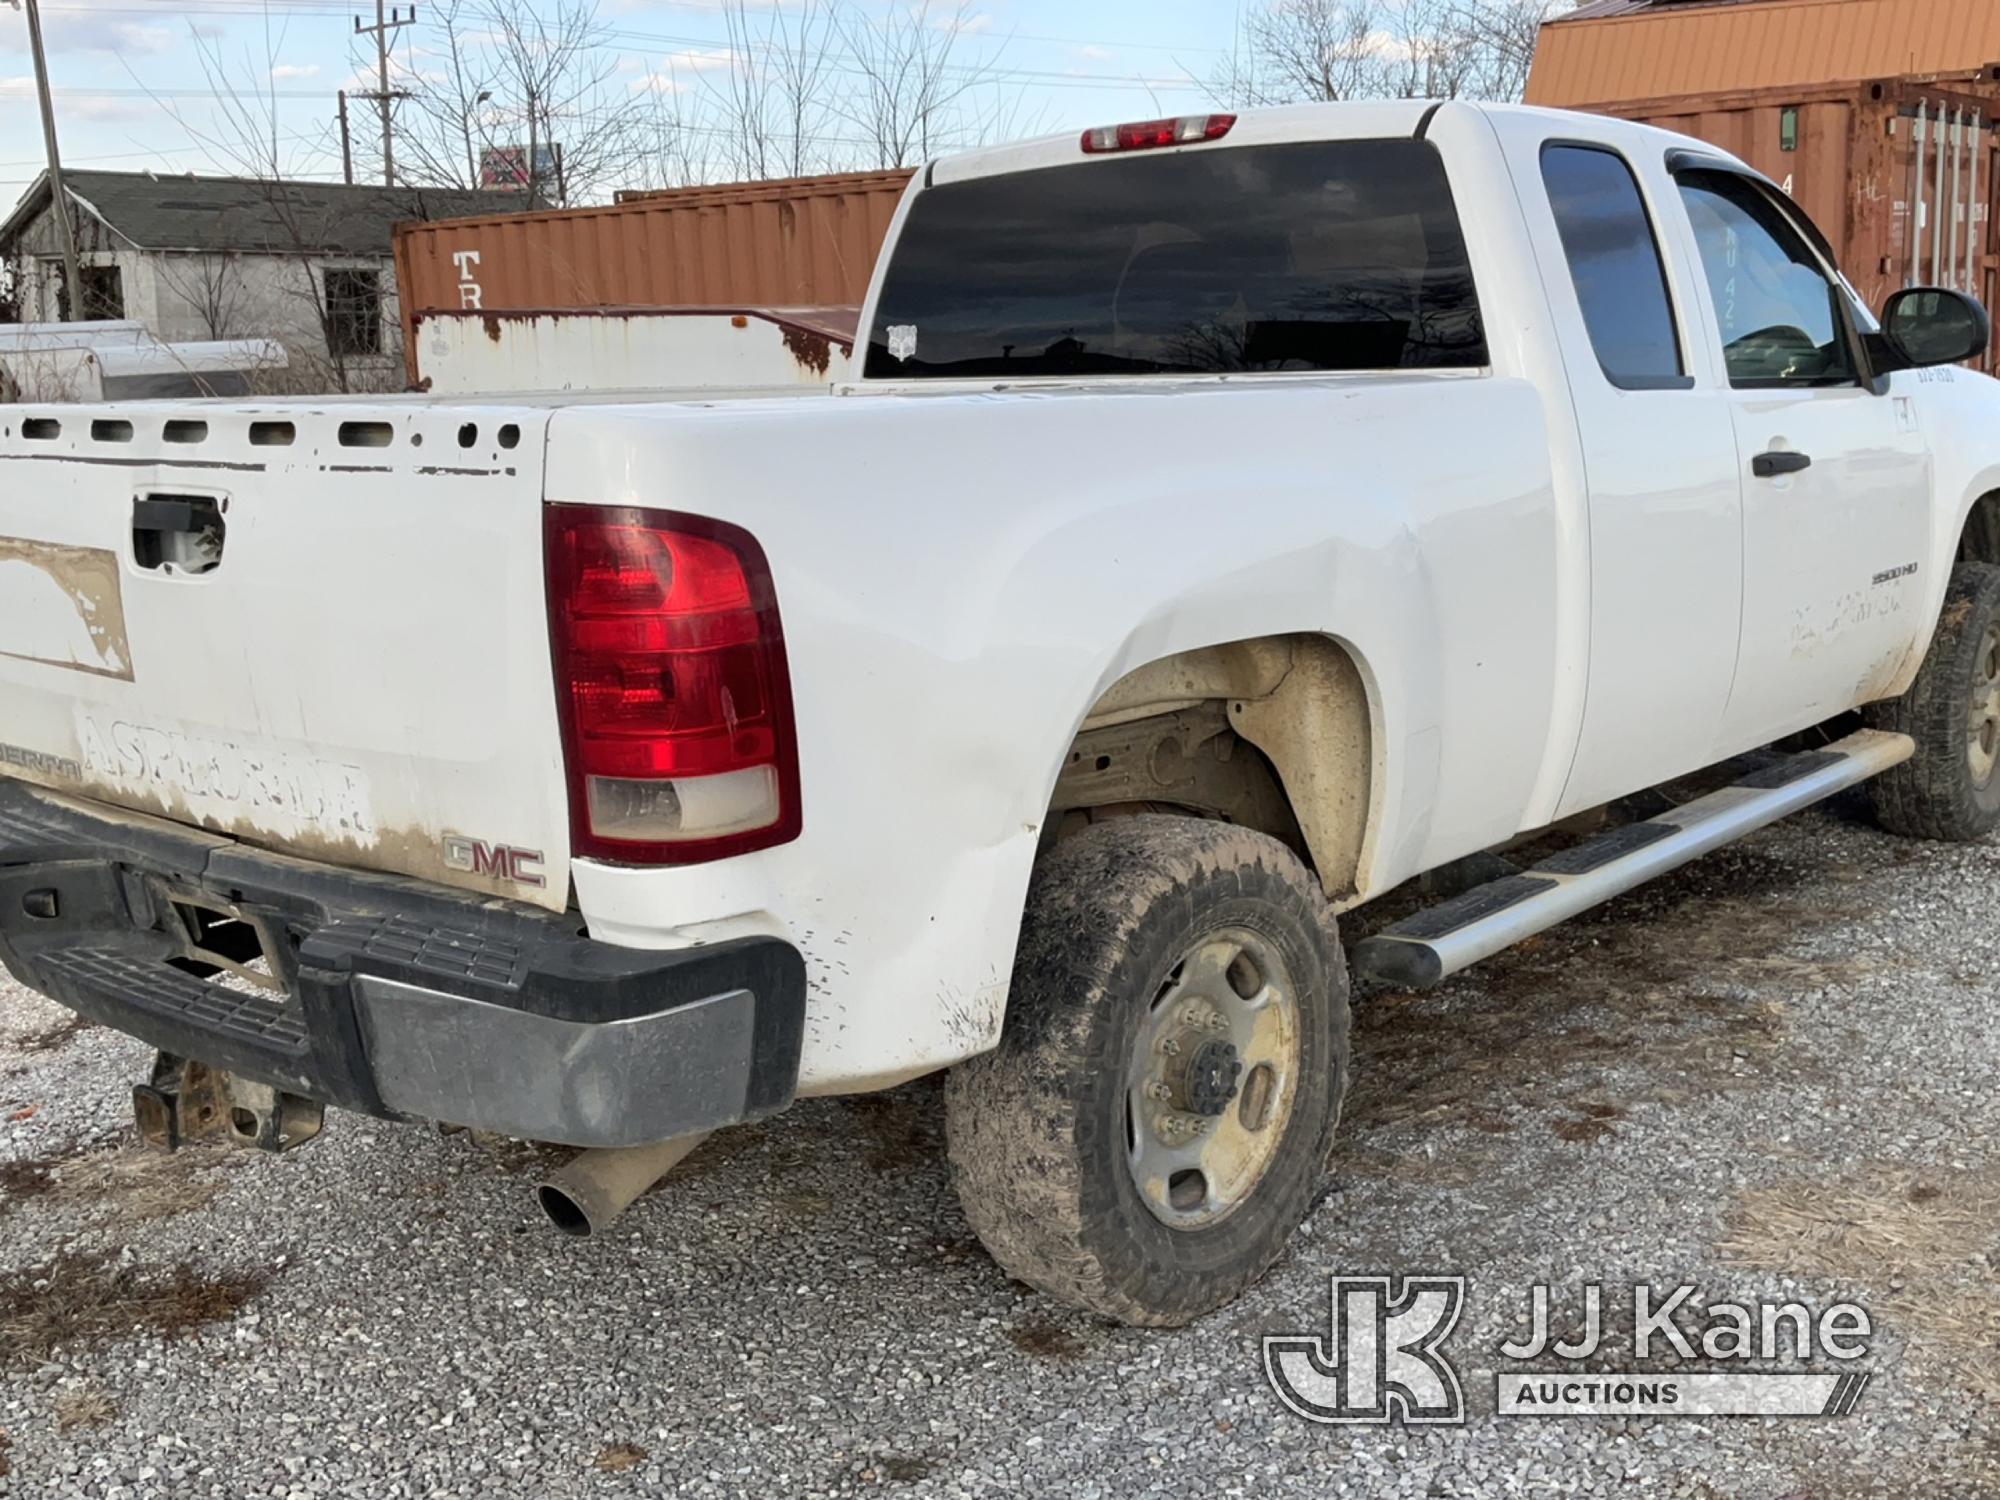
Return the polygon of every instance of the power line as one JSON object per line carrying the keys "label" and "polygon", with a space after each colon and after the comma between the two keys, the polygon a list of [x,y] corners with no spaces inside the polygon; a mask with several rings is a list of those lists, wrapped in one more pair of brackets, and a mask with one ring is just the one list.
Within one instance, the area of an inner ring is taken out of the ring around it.
{"label": "power line", "polygon": [[[963,85],[993,84],[1094,92],[1203,93],[1203,85],[1187,73],[1173,78],[999,66],[990,58],[942,65],[939,73],[952,75]],[[385,175],[393,180],[390,101],[407,93],[389,90],[386,35],[417,20],[415,6],[406,19],[393,10],[386,19],[381,16],[382,0],[377,0],[378,22],[371,28],[354,21],[355,34],[375,35],[378,45],[379,89],[358,95],[377,101],[383,120]],[[604,31],[604,40],[676,48],[695,54],[735,53],[727,38],[613,27]],[[172,14],[256,15],[261,12],[264,0],[245,0],[242,10],[222,9],[230,0],[205,0],[202,6],[176,7]],[[824,71],[862,80],[870,75],[851,48],[841,44]],[[324,0],[279,0],[291,15],[339,15],[343,12],[306,9]],[[336,99],[334,92],[267,90],[268,97]],[[139,90],[175,98],[226,97],[221,91]],[[1160,44],[1097,43],[1046,37],[1040,40],[1078,46],[1141,46],[1169,51]],[[742,49],[752,61],[771,50],[769,43]],[[670,74],[678,70],[648,66],[647,76]],[[111,8],[73,6],[60,8],[101,13]],[[134,7],[129,13],[160,15],[168,12]],[[429,32],[441,30],[439,22],[418,23]],[[77,91],[63,90],[72,97],[90,97]]]}
{"label": "power line", "polygon": [[[167,149],[157,147],[142,150],[81,156],[71,155],[65,158],[71,166],[118,160],[129,160],[142,157],[159,157],[167,154]],[[281,142],[288,143],[322,139],[322,131],[292,133],[278,137]],[[0,161],[0,170],[40,167],[40,160]],[[27,182],[35,179],[8,179],[0,178],[0,182],[17,181]],[[170,171],[167,175],[180,175]]]}
{"label": "power line", "polygon": [[[1055,90],[1190,92],[1202,87],[1190,74],[1172,78],[998,65],[997,52],[944,66],[942,70],[967,87],[985,84]],[[686,72],[699,76],[703,69],[670,67],[673,57],[650,58],[647,48],[674,48],[693,55],[730,56],[731,63],[761,64],[784,44],[768,35],[732,48],[730,38],[613,27],[603,33],[607,53],[631,57],[645,66],[645,80]],[[199,4],[156,8],[137,4],[125,6],[47,5],[48,10],[98,14],[257,17],[275,8],[290,17],[345,18],[346,12],[330,8],[327,0],[199,0]],[[388,88],[388,33],[414,24],[422,32],[434,34],[445,29],[434,18],[418,21],[414,5],[405,17],[398,6],[383,13],[385,0],[377,0],[378,20],[374,27],[352,22],[356,34],[377,37],[379,89],[357,95],[378,101],[383,115],[385,179],[393,181],[393,144],[389,100],[409,93]],[[237,91],[210,87],[118,88],[61,88],[55,93],[74,100],[129,98],[219,100],[235,97]],[[860,54],[843,38],[828,38],[826,72],[864,79],[870,76]],[[1083,39],[1014,33],[1007,38],[1055,45],[1116,47],[1150,51],[1219,52],[1224,49],[1175,48],[1153,43],[1088,42]],[[340,98],[337,90],[265,88],[257,92],[272,101],[331,101]],[[734,138],[733,128],[673,121],[662,123],[669,131],[693,137]],[[870,147],[878,143],[865,136],[813,133],[806,138],[815,146]],[[133,151],[78,160],[112,160],[166,153]],[[318,138],[304,133],[284,137],[293,142]]]}
{"label": "power line", "polygon": [[[989,60],[946,65],[947,71],[997,73],[1009,81],[1034,81],[1052,85],[1090,88],[1104,86],[1145,87],[1187,87],[1186,77],[1165,79],[1141,76],[1067,70],[1011,68],[997,71]],[[49,5],[46,10],[85,14],[130,14],[156,17],[202,15],[255,18],[264,12],[260,0],[246,0],[239,6],[226,6],[226,0],[206,0],[203,6],[178,6],[171,8]],[[669,46],[697,52],[729,50],[728,38],[635,30],[628,28],[606,28],[604,39]],[[1096,41],[1029,34],[1012,33],[1002,41],[1020,40],[1081,47],[1227,55],[1229,49],[1223,48],[1115,41]],[[301,0],[286,9],[289,16],[346,18],[345,11],[322,8],[323,0]],[[443,29],[438,21],[418,22],[422,29],[433,32]],[[866,71],[849,65],[834,70],[854,74]],[[836,49],[835,56],[854,57],[850,48]],[[357,33],[372,34],[375,29],[356,23]],[[410,23],[408,17],[390,27]]]}
{"label": "power line", "polygon": [[[345,19],[349,13],[326,0],[204,0],[201,5],[189,6],[164,1],[158,5],[44,5],[44,11],[89,14],[123,14],[170,18],[185,16],[260,16],[266,9],[277,8],[289,15],[311,18]],[[1076,37],[1011,31],[1001,40],[1089,48],[1162,52],[1173,54],[1200,53],[1227,56],[1232,50],[1227,47],[1172,44],[1121,39]],[[679,38],[686,45],[711,46],[727,40],[719,37]],[[419,23],[435,30],[439,22]]]}

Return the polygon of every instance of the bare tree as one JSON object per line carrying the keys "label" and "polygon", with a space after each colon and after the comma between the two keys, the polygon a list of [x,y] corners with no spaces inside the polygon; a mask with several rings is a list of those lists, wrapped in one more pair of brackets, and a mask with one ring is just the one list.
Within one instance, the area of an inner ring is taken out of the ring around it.
{"label": "bare tree", "polygon": [[[780,169],[792,176],[804,175],[824,164],[820,142],[831,124],[831,62],[837,37],[839,12],[833,0],[801,0],[794,25],[784,8],[774,8],[765,35],[766,66],[772,79],[776,108],[774,139]],[[735,0],[737,15],[743,16],[745,0]]]}
{"label": "bare tree", "polygon": [[238,255],[232,253],[163,255],[156,260],[156,275],[185,302],[207,340],[224,340],[237,337],[247,310],[247,292]]}
{"label": "bare tree", "polygon": [[668,56],[633,85],[647,105],[630,168],[636,186],[655,187],[909,165],[938,152],[1032,131],[1039,113],[1025,107],[1019,90],[1006,88],[991,61],[963,57],[973,1],[916,0],[878,17],[849,0],[721,0],[727,46],[712,54]]}
{"label": "bare tree", "polygon": [[1253,60],[1248,71],[1248,90],[1237,102],[1336,101],[1368,96],[1379,91],[1377,62],[1381,14],[1377,0],[1271,0],[1243,18],[1246,50]]}
{"label": "bare tree", "polygon": [[641,104],[622,83],[594,0],[554,0],[554,5],[538,5],[532,0],[493,0],[486,13],[493,29],[499,88],[488,102],[492,120],[512,129],[525,151],[526,186],[531,200],[568,204],[591,200],[600,190],[616,183],[628,170],[642,113]]}
{"label": "bare tree", "polygon": [[930,0],[920,0],[913,6],[892,9],[878,21],[851,10],[843,13],[840,29],[860,81],[843,110],[862,132],[876,168],[909,167],[939,152],[979,139],[985,132],[968,107],[982,86],[994,80],[991,63],[954,61],[972,16],[971,0],[957,0],[948,10]]}
{"label": "bare tree", "polygon": [[1571,8],[1581,0],[1489,0],[1484,4],[1460,7],[1465,11],[1465,23],[1483,63],[1482,97],[1497,99],[1519,99],[1525,91],[1541,27],[1554,13]]}
{"label": "bare tree", "polygon": [[1524,89],[1540,24],[1575,0],[1265,0],[1243,17],[1239,46],[1225,70],[1209,82],[1210,92],[1227,102],[1243,104],[1395,97],[1517,99]]}
{"label": "bare tree", "polygon": [[498,69],[487,39],[483,12],[473,12],[463,0],[445,0],[431,8],[430,23],[441,38],[442,47],[426,49],[416,68],[407,106],[397,124],[398,167],[405,180],[436,186],[473,190],[481,186],[481,153],[491,142],[488,125],[501,119],[502,111],[490,106],[499,88]]}
{"label": "bare tree", "polygon": [[717,177],[724,133],[703,123],[706,101],[696,98],[671,66],[663,70],[650,70],[634,85],[644,104],[634,130],[634,155],[625,186],[642,189],[664,189],[711,181]]}
{"label": "bare tree", "polygon": [[593,0],[443,0],[434,16],[434,44],[412,54],[401,82],[409,97],[398,123],[399,180],[417,185],[471,189],[492,186],[486,173],[492,154],[504,157],[534,201],[564,205],[591,201],[627,179],[647,137],[648,100],[626,86],[609,34]]}
{"label": "bare tree", "polygon": [[1457,0],[1406,0],[1399,6],[1383,10],[1376,48],[1380,94],[1406,98],[1453,98],[1477,91],[1473,81],[1479,70],[1478,48],[1467,27],[1468,7]]}
{"label": "bare tree", "polygon": [[794,5],[776,4],[762,11],[761,24],[754,20],[749,0],[724,0],[723,15],[727,40],[725,66],[697,73],[735,175],[749,180],[778,175],[801,176],[817,170],[826,163],[825,139],[838,104],[834,61],[842,27],[839,0],[797,0]]}

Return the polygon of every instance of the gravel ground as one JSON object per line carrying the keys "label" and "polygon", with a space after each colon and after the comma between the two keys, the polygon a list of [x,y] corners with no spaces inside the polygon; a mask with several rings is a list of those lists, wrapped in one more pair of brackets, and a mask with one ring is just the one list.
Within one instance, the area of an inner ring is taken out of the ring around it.
{"label": "gravel ground", "polygon": [[[1648,1495],[1750,1499],[2000,1495],[2000,1159],[2000,1041],[1992,1028],[2000,848],[1907,845],[1872,830],[1850,798],[1723,852],[1428,995],[1358,996],[1356,1090],[1332,1188],[1276,1272],[1238,1304],[1191,1330],[1161,1334],[1101,1326],[1005,1279],[970,1237],[942,1167],[940,1091],[930,1082],[871,1099],[816,1102],[712,1142],[603,1240],[565,1241],[538,1222],[528,1185],[551,1160],[531,1148],[335,1115],[323,1140],[281,1159],[201,1152],[154,1158],[130,1148],[125,1090],[147,1061],[139,1046],[0,981],[0,1463],[0,1495],[563,1497],[645,1493],[842,1494],[881,1487],[916,1494]],[[1856,1299],[1876,1315],[1872,1384],[1852,1417],[1821,1420],[1496,1420],[1490,1371],[1538,1279],[1567,1285],[1698,1282],[1706,1297]],[[1329,1272],[1467,1274],[1468,1310],[1451,1343],[1474,1411],[1458,1429],[1315,1428],[1285,1413],[1260,1380],[1258,1337],[1323,1320]]]}

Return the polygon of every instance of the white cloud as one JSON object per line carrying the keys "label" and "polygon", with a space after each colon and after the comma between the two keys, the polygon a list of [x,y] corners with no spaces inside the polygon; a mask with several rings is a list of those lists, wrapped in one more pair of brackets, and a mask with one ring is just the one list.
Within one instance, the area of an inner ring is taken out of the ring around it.
{"label": "white cloud", "polygon": [[[671,10],[718,13],[735,10],[740,0],[668,0],[667,8]],[[623,13],[652,9],[660,5],[661,0],[611,0],[608,10]],[[796,0],[741,0],[746,9],[753,11],[780,9],[796,4]]]}
{"label": "white cloud", "polygon": [[[44,42],[51,53],[101,52],[105,53],[149,55],[168,51],[179,39],[180,33],[166,27],[132,21],[83,9],[49,13],[44,18]],[[28,51],[25,27],[8,27],[0,33],[0,52],[24,54]]]}
{"label": "white cloud", "polygon": [[735,66],[738,60],[736,53],[729,48],[704,50],[687,50],[665,54],[659,61],[659,70],[669,72],[686,72],[723,71]]}
{"label": "white cloud", "polygon": [[[106,97],[57,89],[57,106],[62,119],[77,121],[125,121],[157,117],[157,107],[147,100],[124,97]],[[0,106],[15,103],[34,105],[37,99],[35,80],[31,75],[0,76]]]}
{"label": "white cloud", "polygon": [[627,86],[633,94],[671,95],[690,92],[701,74],[727,71],[739,64],[740,56],[728,48],[709,50],[690,50],[666,54],[656,60],[648,59],[640,63],[646,71]]}
{"label": "white cloud", "polygon": [[319,74],[320,68],[318,64],[277,64],[270,69],[270,76],[273,81],[288,81],[312,78]]}
{"label": "white cloud", "polygon": [[[395,54],[391,54],[389,61],[391,87],[415,88],[445,81],[447,74],[441,70],[428,70],[414,67]],[[379,81],[377,65],[356,61],[346,79],[335,86],[350,92],[364,92],[376,89]]]}

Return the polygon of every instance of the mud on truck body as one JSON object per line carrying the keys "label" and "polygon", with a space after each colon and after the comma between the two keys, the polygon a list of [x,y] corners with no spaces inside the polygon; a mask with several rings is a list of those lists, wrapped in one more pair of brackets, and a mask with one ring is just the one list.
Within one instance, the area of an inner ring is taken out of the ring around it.
{"label": "mud on truck body", "polygon": [[[1421,986],[1800,806],[1864,781],[1889,828],[1932,838],[1976,838],[2000,816],[2000,386],[1957,367],[1989,334],[1977,303],[1930,288],[1861,308],[1811,225],[1767,181],[1701,143],[1621,122],[1516,108],[1395,103],[1282,109],[1121,126],[939,160],[912,181],[864,310],[853,378],[821,393],[22,408],[0,415],[0,957],[23,982],[159,1049],[135,1095],[149,1139],[217,1132],[278,1149],[311,1137],[327,1104],[586,1147],[547,1200],[572,1229],[603,1221],[702,1135],[815,1096],[878,1090],[945,1069],[951,1167],[971,1223],[1008,1272],[1115,1319],[1176,1324],[1228,1301],[1270,1266],[1322,1184],[1348,1079],[1348,970]],[[1655,785],[1778,745],[1663,815],[1631,818],[1341,946],[1338,913]]]}

